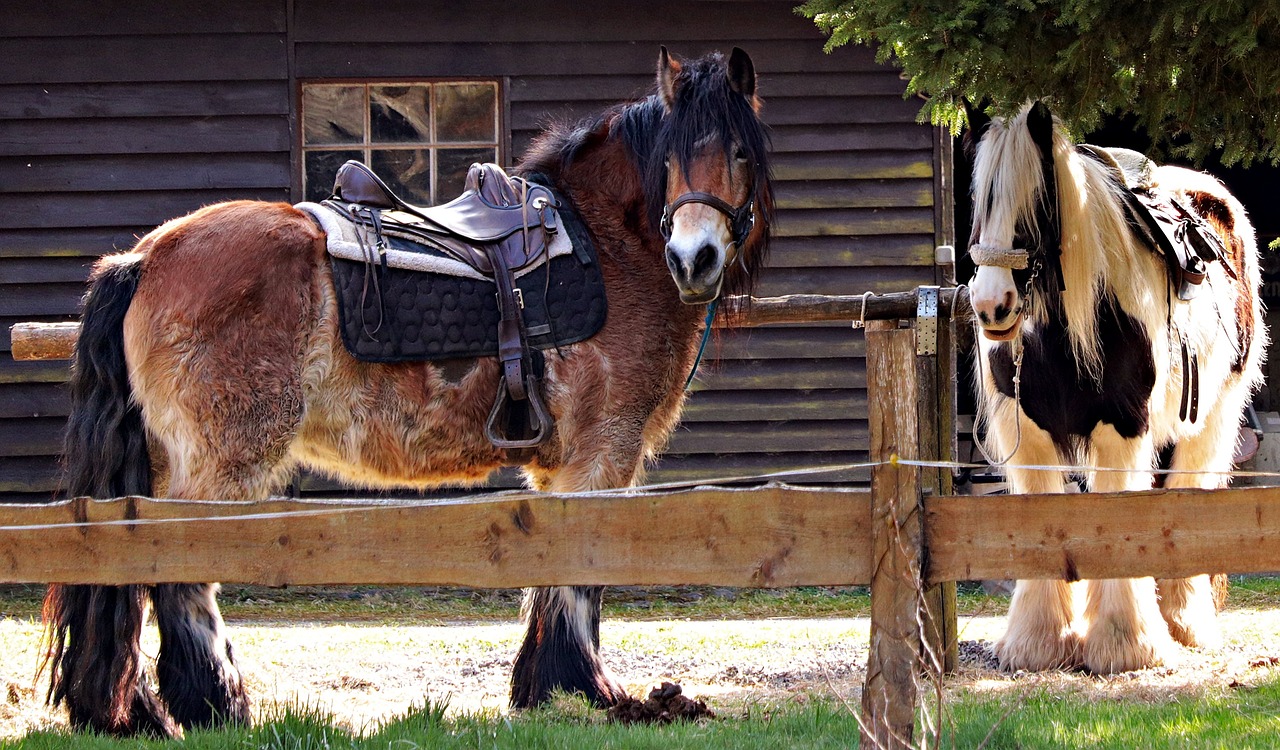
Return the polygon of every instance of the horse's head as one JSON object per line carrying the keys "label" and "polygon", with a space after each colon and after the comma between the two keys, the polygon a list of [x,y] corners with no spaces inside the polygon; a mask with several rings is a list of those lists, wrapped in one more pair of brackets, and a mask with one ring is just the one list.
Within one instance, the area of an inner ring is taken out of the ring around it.
{"label": "horse's head", "polygon": [[665,258],[682,300],[690,304],[711,302],[723,291],[748,292],[766,252],[773,207],[768,161],[768,134],[758,115],[760,106],[753,63],[745,52],[735,47],[727,62],[719,52],[683,63],[671,57],[663,46],[658,59],[658,95],[665,110],[646,182],[652,217],[666,242]]}
{"label": "horse's head", "polygon": [[1054,158],[1055,123],[1047,107],[1039,102],[1024,108],[1016,117],[992,119],[966,102],[970,127],[968,142],[976,146],[972,187],[973,221],[969,252],[978,269],[969,285],[971,304],[986,338],[1002,341],[1018,338],[1029,304],[1028,295],[1037,282],[1043,282],[1040,271],[1053,262],[1060,250]]}

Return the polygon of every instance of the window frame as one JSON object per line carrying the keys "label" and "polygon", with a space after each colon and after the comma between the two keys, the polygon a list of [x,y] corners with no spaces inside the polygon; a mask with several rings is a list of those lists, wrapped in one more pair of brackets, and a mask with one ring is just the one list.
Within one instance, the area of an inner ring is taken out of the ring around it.
{"label": "window frame", "polygon": [[[372,151],[426,149],[431,150],[432,187],[437,190],[438,166],[437,153],[440,148],[494,148],[497,163],[508,169],[511,165],[510,103],[508,96],[510,81],[509,76],[367,76],[363,77],[317,77],[297,78],[294,93],[294,147],[291,160],[292,190],[296,201],[306,200],[306,153],[315,150],[341,150],[362,151],[367,164]],[[369,104],[369,86],[409,86],[413,85],[432,85],[432,140],[428,142],[375,144],[371,142],[371,108]],[[443,84],[461,84],[481,83],[494,85],[495,91],[495,137],[492,142],[466,141],[441,143],[435,139],[434,85]],[[363,141],[359,143],[325,145],[317,146],[306,143],[304,101],[304,88],[317,85],[364,86]],[[437,202],[446,202],[456,196],[437,196]]]}

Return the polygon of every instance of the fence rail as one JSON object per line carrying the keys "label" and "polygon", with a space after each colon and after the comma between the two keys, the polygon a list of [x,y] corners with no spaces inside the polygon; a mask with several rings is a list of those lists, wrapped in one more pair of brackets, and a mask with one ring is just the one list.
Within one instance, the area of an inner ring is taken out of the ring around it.
{"label": "fence rail", "polygon": [[[960,497],[947,495],[949,475],[933,466],[951,429],[936,417],[949,403],[942,393],[953,384],[939,355],[921,353],[915,327],[902,328],[899,319],[913,319],[918,295],[909,292],[863,303],[862,297],[764,300],[740,309],[749,325],[827,319],[889,319],[867,325],[868,387],[873,474],[871,492],[772,486],[750,489],[698,488],[675,492],[624,491],[561,496],[524,493],[419,503],[271,500],[252,504],[127,498],[100,502],[82,499],[41,506],[0,506],[0,581],[102,583],[231,581],[272,585],[309,583],[456,584],[484,587],[578,584],[709,584],[750,587],[871,584],[871,652],[863,695],[864,739],[870,747],[910,747],[924,641],[955,647],[955,631],[925,585],[978,578],[1102,578],[1280,571],[1280,488],[1261,487],[1214,491],[1178,489],[1102,494]],[[44,357],[75,340],[74,327],[65,326],[43,345]],[[959,293],[943,289],[938,312],[948,318]],[[25,336],[14,327],[15,354]]]}

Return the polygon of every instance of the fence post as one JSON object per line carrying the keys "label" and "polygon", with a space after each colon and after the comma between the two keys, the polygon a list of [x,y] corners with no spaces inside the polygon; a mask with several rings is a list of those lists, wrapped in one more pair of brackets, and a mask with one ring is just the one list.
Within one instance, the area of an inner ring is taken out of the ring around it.
{"label": "fence post", "polygon": [[915,460],[919,454],[918,415],[919,392],[914,328],[899,329],[897,320],[866,322],[867,371],[871,461],[888,462],[872,468],[872,526],[871,647],[862,698],[862,748],[911,748],[918,695],[917,680],[920,664],[921,645],[920,614],[921,603],[922,501],[919,468],[891,462],[892,457]]}
{"label": "fence post", "polygon": [[[947,460],[954,456],[956,397],[956,354],[954,340],[954,322],[950,315],[937,310],[935,304],[935,346],[931,347],[933,353],[922,353],[922,346],[917,345],[918,420],[920,459],[928,461]],[[930,670],[943,674],[954,673],[958,667],[957,582],[951,581],[933,585],[924,591],[924,666]],[[924,468],[920,474],[924,492],[935,497],[953,495],[953,476],[948,468]],[[917,316],[917,337],[921,335],[921,319]],[[927,570],[927,548],[923,567]]]}

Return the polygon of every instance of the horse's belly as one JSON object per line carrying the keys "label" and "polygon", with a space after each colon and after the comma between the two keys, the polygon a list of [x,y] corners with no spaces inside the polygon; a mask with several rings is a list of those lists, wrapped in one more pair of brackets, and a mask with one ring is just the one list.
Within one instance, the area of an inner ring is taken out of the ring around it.
{"label": "horse's belly", "polygon": [[483,435],[498,379],[496,361],[479,359],[456,383],[446,379],[439,368],[429,363],[377,364],[357,362],[343,352],[335,352],[322,376],[305,378],[305,415],[293,453],[305,465],[348,481],[371,486],[436,486],[444,484],[481,482],[502,463],[502,455]]}

